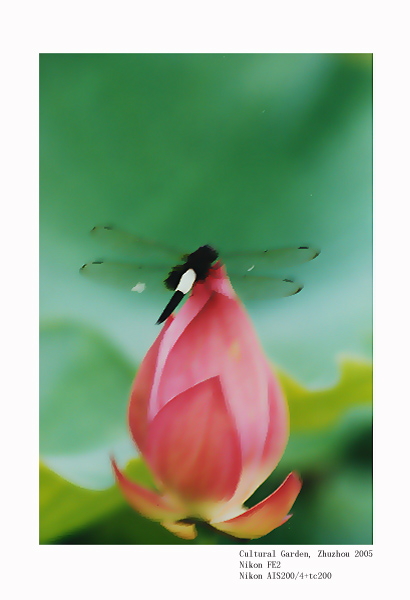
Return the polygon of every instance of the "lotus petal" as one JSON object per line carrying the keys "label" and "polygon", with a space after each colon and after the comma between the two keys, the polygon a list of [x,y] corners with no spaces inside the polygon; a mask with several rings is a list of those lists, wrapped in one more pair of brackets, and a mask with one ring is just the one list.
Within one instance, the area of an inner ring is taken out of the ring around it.
{"label": "lotus petal", "polygon": [[213,527],[235,537],[247,539],[253,539],[261,537],[265,535],[285,522],[290,516],[288,512],[294,503],[302,485],[300,478],[293,472],[286,479],[279,488],[264,500],[248,510],[236,517],[226,521],[217,523],[211,523]]}

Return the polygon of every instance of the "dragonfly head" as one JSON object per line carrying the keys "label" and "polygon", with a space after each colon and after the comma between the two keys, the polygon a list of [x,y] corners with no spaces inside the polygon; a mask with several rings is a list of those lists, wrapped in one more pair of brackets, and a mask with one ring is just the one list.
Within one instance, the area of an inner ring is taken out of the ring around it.
{"label": "dragonfly head", "polygon": [[214,248],[209,245],[205,245],[200,247],[195,251],[187,256],[187,263],[191,264],[204,263],[211,265],[215,261],[216,261],[218,257],[218,252]]}
{"label": "dragonfly head", "polygon": [[186,265],[191,268],[193,268],[197,275],[197,279],[201,280],[205,279],[212,264],[217,260],[218,256],[218,252],[214,248],[209,245],[205,245],[200,247],[194,252],[187,256],[186,261]]}

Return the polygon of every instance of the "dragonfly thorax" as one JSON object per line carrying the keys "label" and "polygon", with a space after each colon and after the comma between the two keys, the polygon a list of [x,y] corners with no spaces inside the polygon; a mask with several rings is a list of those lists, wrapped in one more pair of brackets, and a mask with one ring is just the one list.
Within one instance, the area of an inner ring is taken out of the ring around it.
{"label": "dragonfly thorax", "polygon": [[171,290],[176,290],[183,274],[190,269],[194,270],[196,275],[196,279],[201,281],[205,280],[212,265],[218,257],[217,251],[209,245],[205,245],[200,247],[192,253],[183,257],[185,261],[183,264],[177,265],[172,269],[164,282],[166,287]]}
{"label": "dragonfly thorax", "polygon": [[186,260],[186,264],[188,268],[192,268],[196,273],[198,280],[204,280],[207,276],[210,268],[212,264],[216,261],[218,257],[218,253],[215,249],[208,245],[205,245],[200,247],[195,251],[188,256]]}

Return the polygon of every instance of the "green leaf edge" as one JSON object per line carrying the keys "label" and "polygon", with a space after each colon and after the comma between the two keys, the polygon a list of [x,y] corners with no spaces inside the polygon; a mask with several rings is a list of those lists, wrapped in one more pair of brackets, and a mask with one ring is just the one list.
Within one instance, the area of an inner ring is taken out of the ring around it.
{"label": "green leaf edge", "polygon": [[[127,505],[116,485],[104,490],[91,490],[76,485],[63,478],[43,464],[40,459],[39,481],[40,497],[39,505],[40,525],[39,538],[40,544],[47,544],[63,536],[90,525]],[[148,469],[142,459],[136,458],[129,462],[125,470],[130,477],[145,486],[153,488],[154,484]]]}
{"label": "green leaf edge", "polygon": [[310,390],[302,386],[288,375],[282,372],[276,371],[287,399],[289,408],[291,433],[310,432],[318,431],[329,427],[336,423],[348,411],[353,408],[372,405],[373,393],[373,367],[372,362],[344,357],[339,362],[340,378],[335,386],[317,390]]}

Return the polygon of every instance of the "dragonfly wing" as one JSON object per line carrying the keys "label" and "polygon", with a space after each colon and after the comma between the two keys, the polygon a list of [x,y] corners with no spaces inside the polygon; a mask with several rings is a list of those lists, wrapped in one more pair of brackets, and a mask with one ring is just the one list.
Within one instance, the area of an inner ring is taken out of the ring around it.
{"label": "dragonfly wing", "polygon": [[168,269],[166,266],[152,265],[146,265],[138,263],[132,263],[108,261],[97,261],[84,264],[80,270],[80,274],[84,277],[101,283],[110,285],[128,291],[133,291],[139,294],[144,293],[162,294],[169,295],[169,292],[165,287],[163,282],[167,274]]}
{"label": "dragonfly wing", "polygon": [[160,265],[166,262],[170,264],[176,263],[181,257],[183,252],[177,249],[158,242],[149,240],[117,228],[108,226],[96,226],[91,231],[92,237],[104,247],[114,251],[120,257],[127,257],[142,263],[158,264]]}
{"label": "dragonfly wing", "polygon": [[303,286],[299,283],[289,279],[283,279],[266,276],[260,276],[249,274],[243,275],[231,275],[231,281],[234,288],[240,299],[246,302],[250,301],[265,300],[290,296],[296,294],[302,290]]}
{"label": "dragonfly wing", "polygon": [[320,253],[319,249],[309,246],[301,246],[297,247],[281,248],[256,251],[230,252],[222,253],[223,259],[227,266],[228,272],[231,269],[245,273],[255,270],[255,274],[265,274],[274,269],[286,268],[305,263],[317,257]]}

